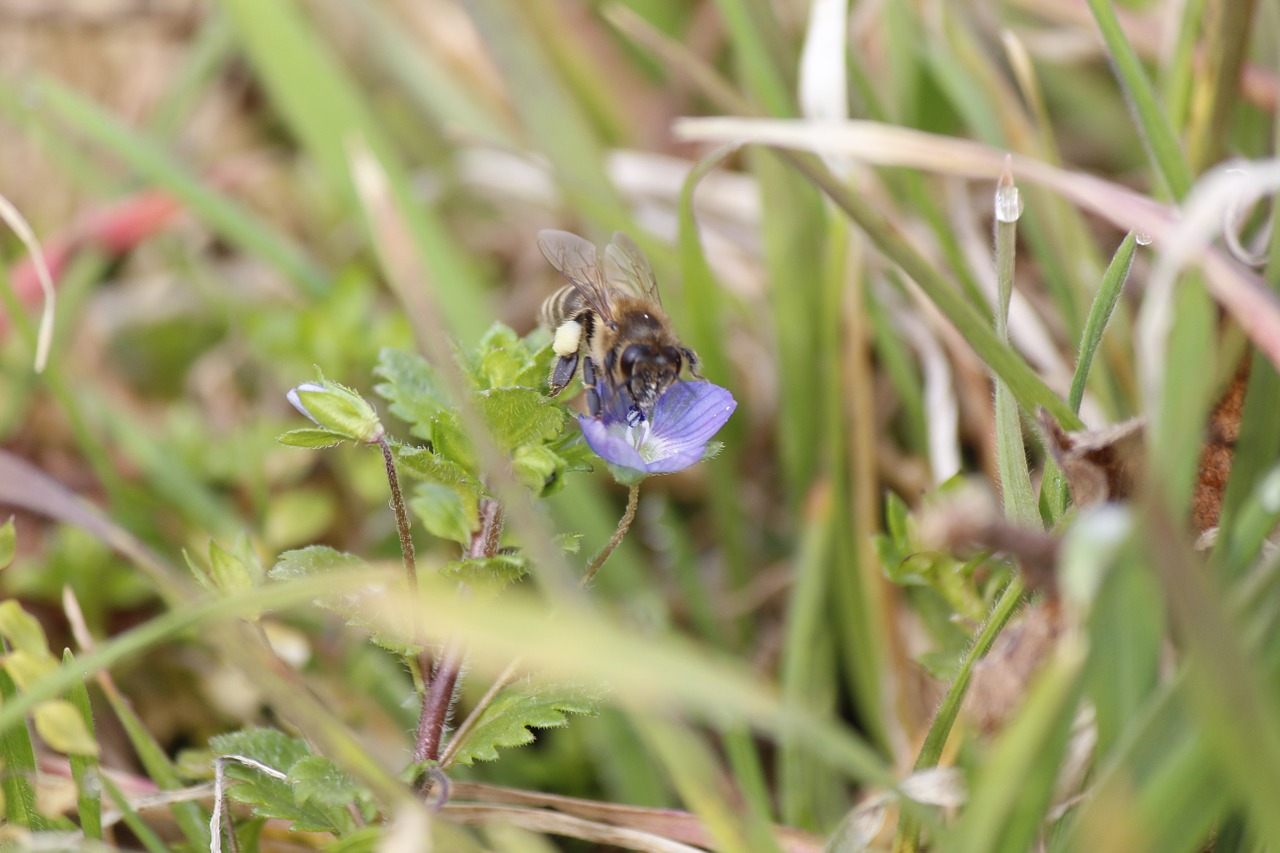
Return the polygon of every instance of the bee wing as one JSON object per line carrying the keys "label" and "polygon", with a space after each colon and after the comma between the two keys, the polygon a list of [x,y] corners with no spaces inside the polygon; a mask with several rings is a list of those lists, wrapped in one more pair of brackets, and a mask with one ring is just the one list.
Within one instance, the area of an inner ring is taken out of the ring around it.
{"label": "bee wing", "polygon": [[589,306],[607,322],[613,322],[611,304],[595,245],[581,237],[565,231],[548,229],[539,231],[537,240],[540,250],[551,265],[573,285]]}
{"label": "bee wing", "polygon": [[621,285],[638,296],[646,297],[661,305],[656,279],[646,256],[636,243],[626,234],[620,231],[614,233],[611,244],[606,247],[605,254],[606,277],[609,282]]}

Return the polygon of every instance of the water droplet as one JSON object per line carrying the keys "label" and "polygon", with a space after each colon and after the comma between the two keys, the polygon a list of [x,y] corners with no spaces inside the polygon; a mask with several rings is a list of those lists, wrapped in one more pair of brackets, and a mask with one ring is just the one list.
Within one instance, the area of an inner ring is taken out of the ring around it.
{"label": "water droplet", "polygon": [[994,208],[995,216],[998,221],[1009,223],[1017,221],[1023,212],[1023,203],[1017,186],[1011,185],[1002,185],[997,188],[995,195]]}
{"label": "water droplet", "polygon": [[1151,244],[1152,240],[1151,236],[1144,232],[1135,232],[1135,242],[1139,245],[1146,246]]}

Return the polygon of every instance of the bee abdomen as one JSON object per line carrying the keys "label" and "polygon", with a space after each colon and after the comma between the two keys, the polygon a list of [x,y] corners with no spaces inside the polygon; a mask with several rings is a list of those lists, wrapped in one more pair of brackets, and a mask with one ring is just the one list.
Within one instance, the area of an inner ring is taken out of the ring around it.
{"label": "bee abdomen", "polygon": [[582,311],[584,306],[582,296],[573,285],[566,285],[548,297],[542,304],[539,314],[540,323],[548,330],[554,332],[565,322],[576,318]]}

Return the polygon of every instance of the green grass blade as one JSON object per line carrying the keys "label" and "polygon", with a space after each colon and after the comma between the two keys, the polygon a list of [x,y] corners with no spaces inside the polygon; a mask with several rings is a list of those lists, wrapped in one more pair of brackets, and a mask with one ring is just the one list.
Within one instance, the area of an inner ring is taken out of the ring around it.
{"label": "green grass blade", "polygon": [[[77,795],[79,823],[86,838],[100,841],[104,839],[101,817],[101,791],[99,762],[96,757],[70,754],[69,759],[72,775],[77,787]],[[68,691],[68,697],[80,713],[90,733],[95,732],[92,710],[86,685],[82,680]],[[69,649],[64,651],[63,659],[64,665],[70,665],[74,659]]]}
{"label": "green grass blade", "polygon": [[[1001,593],[989,615],[961,662],[959,670],[949,686],[929,727],[913,767],[917,771],[936,767],[941,759],[945,745],[961,709],[975,666],[987,653],[1022,601],[1026,586],[1020,578],[1014,578]],[[895,849],[914,849],[919,828],[918,822],[909,815],[903,814],[898,828]]]}
{"label": "green grass blade", "polygon": [[[997,463],[1005,515],[1016,524],[1034,528],[1040,525],[1038,505],[1031,483],[1019,412],[1006,382],[998,376],[995,383],[994,413],[995,418]],[[1002,342],[1008,342],[1008,310],[1012,294],[1016,239],[1016,220],[1021,215],[1023,203],[1013,182],[1011,173],[1006,171],[996,191],[995,206],[995,252],[997,287],[997,299],[995,309],[995,333]]]}
{"label": "green grass blade", "polygon": [[1068,402],[1074,412],[1078,412],[1082,401],[1089,374],[1094,358],[1121,294],[1131,266],[1137,243],[1134,232],[1130,232],[1120,244],[1105,272],[1087,317],[1068,397]]}
{"label": "green grass blade", "polygon": [[[136,133],[84,97],[51,80],[38,80],[32,86],[33,98],[21,102],[25,108],[24,123],[36,120],[54,121],[83,135],[86,139],[117,157],[148,182],[171,193],[202,221],[230,243],[267,261],[312,294],[327,290],[327,276],[307,254],[246,208],[210,187],[208,182],[192,174],[151,138]],[[7,102],[19,95],[11,92]]]}
{"label": "green grass blade", "polygon": [[1136,53],[1120,25],[1111,0],[1088,0],[1088,4],[1104,40],[1116,74],[1136,115],[1137,128],[1142,135],[1155,169],[1163,185],[1174,200],[1182,200],[1189,191],[1193,180],[1191,171]]}
{"label": "green grass blade", "polygon": [[605,172],[603,144],[587,119],[581,104],[574,97],[551,64],[545,48],[533,31],[522,4],[507,0],[477,0],[469,5],[470,13],[504,75],[513,102],[537,150],[549,159],[571,210],[608,229],[633,230],[631,214]]}
{"label": "green grass blade", "polygon": [[998,739],[972,785],[967,806],[946,846],[947,850],[974,853],[1019,853],[1033,848],[1049,804],[1060,761],[1067,746],[1080,693],[1084,658],[1081,648],[1061,645],[1055,658],[1045,663],[1018,713]]}
{"label": "green grass blade", "polygon": [[471,261],[448,232],[436,212],[411,196],[408,172],[393,151],[380,124],[368,109],[366,100],[295,3],[261,3],[256,0],[225,0],[223,5],[254,68],[277,109],[340,200],[354,204],[358,201],[349,167],[350,146],[362,140],[372,150],[387,173],[392,196],[427,265],[431,283],[450,330],[467,345],[480,338],[491,315],[481,280]]}
{"label": "green grass blade", "polygon": [[121,790],[109,777],[103,776],[101,780],[102,786],[115,807],[120,813],[125,824],[144,846],[149,853],[172,853],[171,848],[167,846],[154,829],[146,823],[131,805]]}
{"label": "green grass blade", "polygon": [[[24,717],[17,717],[21,723],[0,732],[0,789],[4,796],[4,812],[5,822],[30,829],[42,829],[45,822],[36,809],[36,765],[34,751]],[[14,703],[18,695],[15,685],[4,668],[0,666],[0,699],[5,707]]]}
{"label": "green grass blade", "polygon": [[[163,790],[175,790],[184,786],[168,756],[154,738],[128,702],[109,681],[104,683],[104,693],[150,780]],[[172,804],[171,809],[175,820],[190,844],[197,849],[205,849],[209,843],[208,815],[197,802],[178,802]],[[72,668],[75,664],[74,659],[64,663],[64,668]]]}

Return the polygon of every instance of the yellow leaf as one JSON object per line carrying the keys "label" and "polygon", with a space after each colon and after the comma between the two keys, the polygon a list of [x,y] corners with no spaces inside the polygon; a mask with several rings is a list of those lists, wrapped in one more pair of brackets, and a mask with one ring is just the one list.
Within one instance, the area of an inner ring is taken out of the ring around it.
{"label": "yellow leaf", "polygon": [[38,705],[34,712],[35,728],[40,737],[54,750],[64,754],[97,756],[99,747],[78,710],[67,700],[52,700]]}

